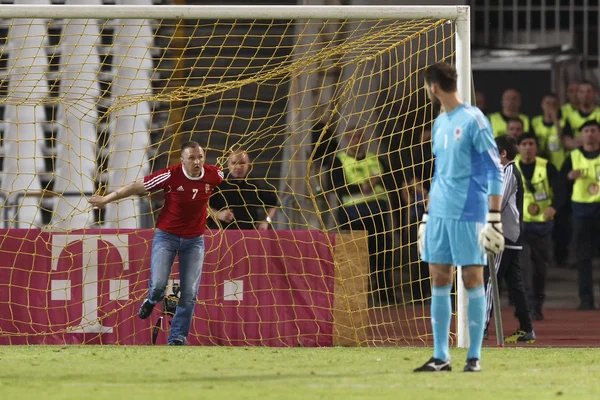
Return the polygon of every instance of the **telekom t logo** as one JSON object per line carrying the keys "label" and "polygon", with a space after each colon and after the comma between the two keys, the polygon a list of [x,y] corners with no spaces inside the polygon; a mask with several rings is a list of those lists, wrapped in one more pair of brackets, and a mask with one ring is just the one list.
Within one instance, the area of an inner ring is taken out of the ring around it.
{"label": "telekom t logo", "polygon": [[[61,255],[68,245],[74,242],[82,241],[82,265],[81,269],[82,277],[82,318],[80,324],[71,332],[98,333],[112,333],[112,327],[103,326],[98,320],[99,295],[98,264],[98,243],[101,241],[113,246],[118,250],[122,263],[122,270],[129,270],[129,236],[124,234],[88,235],[58,234],[54,233],[51,240],[52,250],[52,271],[57,271]],[[51,300],[70,300],[72,288],[71,280],[51,280]],[[127,300],[129,296],[129,280],[114,279],[109,281],[110,293],[109,300]]]}

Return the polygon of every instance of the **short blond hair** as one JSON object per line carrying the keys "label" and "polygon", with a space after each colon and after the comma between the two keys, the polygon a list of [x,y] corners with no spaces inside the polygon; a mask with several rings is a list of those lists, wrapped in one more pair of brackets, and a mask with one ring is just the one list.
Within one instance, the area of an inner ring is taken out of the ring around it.
{"label": "short blond hair", "polygon": [[228,161],[232,159],[233,157],[240,156],[242,157],[245,156],[250,160],[249,154],[246,150],[238,149],[231,151],[231,152],[228,157]]}

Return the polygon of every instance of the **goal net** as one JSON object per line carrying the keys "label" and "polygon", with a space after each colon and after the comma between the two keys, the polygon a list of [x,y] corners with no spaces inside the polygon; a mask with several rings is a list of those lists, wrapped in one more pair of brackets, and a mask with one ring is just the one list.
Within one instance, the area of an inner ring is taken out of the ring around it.
{"label": "goal net", "polygon": [[226,179],[210,198],[217,215],[208,221],[205,262],[189,344],[296,346],[426,344],[432,339],[426,310],[431,290],[426,265],[418,261],[416,231],[432,173],[430,130],[435,111],[422,90],[424,67],[442,60],[468,66],[468,39],[458,48],[456,18],[462,15],[468,25],[468,7],[251,7],[151,6],[103,6],[92,0],[86,6],[0,6],[2,39],[0,55],[2,135],[0,262],[0,344],[45,343],[164,343],[177,294],[178,270],[177,261],[167,289],[168,298],[148,321],[135,316],[147,290],[154,223],[164,201],[161,194],[126,199],[96,211],[86,201],[93,193],[106,193],[179,161],[181,143],[194,139],[206,150],[206,162],[223,168]]}

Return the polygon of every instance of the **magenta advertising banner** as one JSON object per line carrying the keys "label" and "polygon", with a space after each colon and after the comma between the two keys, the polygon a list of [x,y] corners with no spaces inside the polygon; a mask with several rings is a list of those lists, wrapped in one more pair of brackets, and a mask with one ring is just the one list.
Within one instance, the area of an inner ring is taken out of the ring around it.
{"label": "magenta advertising banner", "polygon": [[[109,344],[142,345],[151,343],[152,328],[161,314],[159,306],[148,320],[139,320],[137,311],[146,293],[149,277],[153,230],[89,230],[66,233],[55,233],[36,230],[0,230],[0,344]],[[334,270],[332,247],[334,238],[314,231],[209,231],[205,236],[206,254],[194,320],[188,341],[192,345],[332,346]],[[165,344],[170,318],[165,317],[156,344]],[[178,282],[178,266],[176,261],[166,293]]]}

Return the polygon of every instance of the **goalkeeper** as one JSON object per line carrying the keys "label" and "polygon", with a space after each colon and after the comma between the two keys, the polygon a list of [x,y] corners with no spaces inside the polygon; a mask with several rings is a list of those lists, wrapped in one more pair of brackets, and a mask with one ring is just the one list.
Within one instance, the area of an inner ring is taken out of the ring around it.
{"label": "goalkeeper", "polygon": [[486,306],[483,267],[486,263],[486,252],[497,254],[504,249],[504,240],[500,217],[502,185],[502,169],[497,148],[489,121],[478,108],[462,103],[457,94],[457,74],[454,67],[446,63],[436,63],[425,70],[425,87],[431,102],[440,103],[444,112],[437,117],[433,124],[432,148],[435,159],[435,170],[429,196],[428,213],[424,214],[418,233],[418,245],[422,260],[428,262],[432,279],[431,321],[434,339],[434,356],[414,372],[434,372],[451,370],[448,340],[452,313],[450,293],[452,288],[454,266],[461,266],[461,275],[468,294],[468,323],[470,342],[464,372],[480,372],[481,349],[486,317]]}

